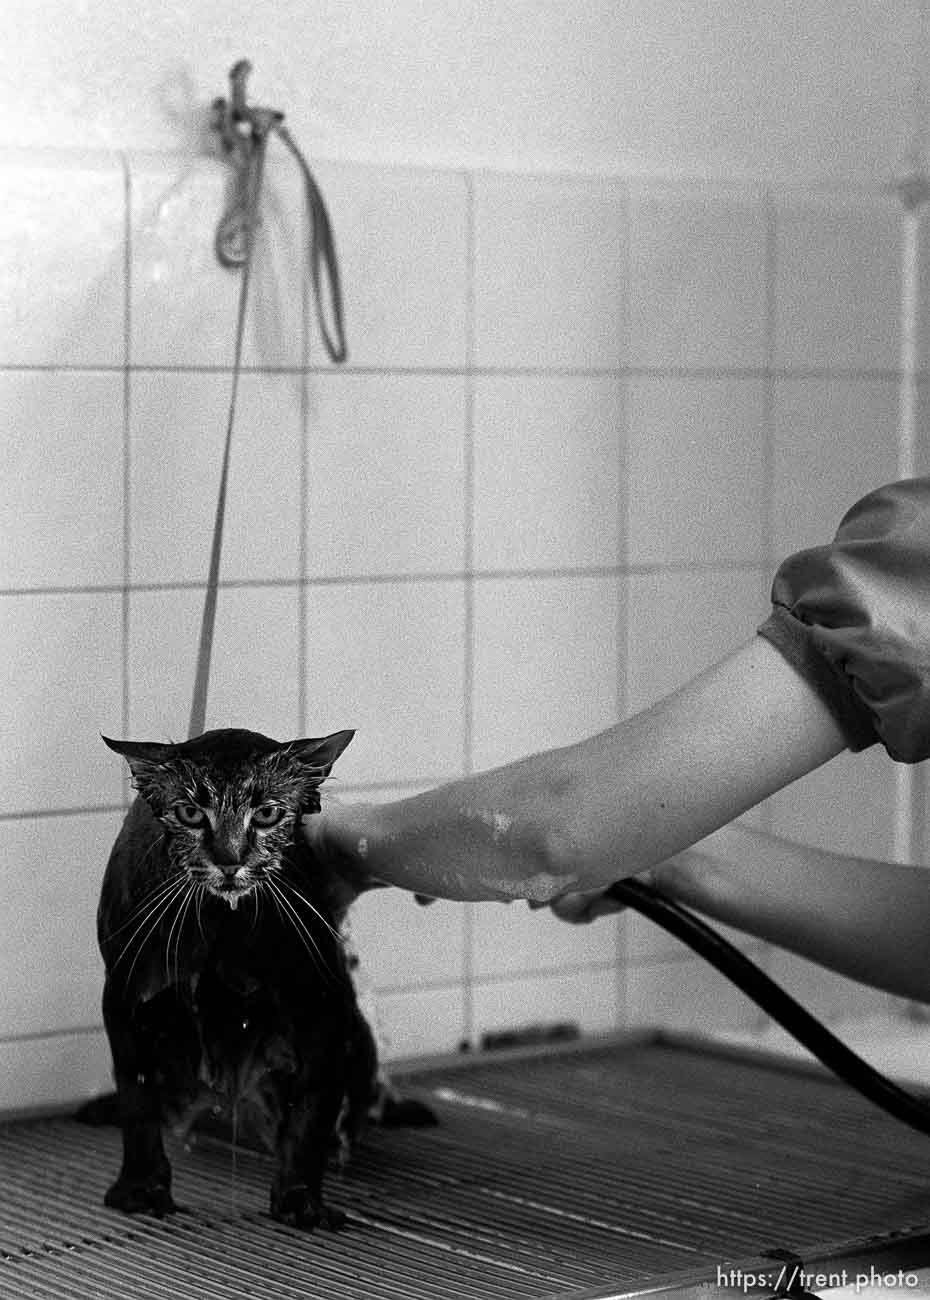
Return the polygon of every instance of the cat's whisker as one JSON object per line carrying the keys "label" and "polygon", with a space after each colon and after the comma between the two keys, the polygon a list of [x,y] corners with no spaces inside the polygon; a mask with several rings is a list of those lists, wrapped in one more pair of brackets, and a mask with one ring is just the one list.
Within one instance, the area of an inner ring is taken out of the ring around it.
{"label": "cat's whisker", "polygon": [[[174,890],[159,908],[151,909],[157,914],[143,937],[140,941],[126,977],[126,986],[130,986],[133,970],[148,940],[152,937],[171,908],[184,890],[187,883],[186,879],[179,882]],[[130,942],[130,944],[145,924],[143,920]],[[120,961],[128,948],[129,943],[120,955]]]}
{"label": "cat's whisker", "polygon": [[196,914],[196,905],[197,891],[196,887],[192,884],[189,891],[187,899],[185,901],[178,936],[176,947],[175,962],[175,968],[176,982],[180,982],[180,941],[187,914],[193,903]]}
{"label": "cat's whisker", "polygon": [[[274,891],[271,888],[270,881],[266,880],[264,883],[268,888],[276,911],[280,917],[284,917],[283,911]],[[265,893],[265,889],[262,889],[261,893]]]}
{"label": "cat's whisker", "polygon": [[304,922],[276,882],[269,877],[268,881],[273,893],[278,899],[294,925],[296,932],[301,939],[314,961],[319,963],[324,972],[335,980],[335,973],[326,961],[319,945]]}
{"label": "cat's whisker", "polygon": [[330,924],[327,920],[302,892],[285,876],[278,876],[278,883],[286,886],[297,899],[304,903],[339,943],[344,942],[342,934]]}
{"label": "cat's whisker", "polygon": [[[293,919],[293,910],[289,905],[285,897],[274,880],[269,877],[266,882],[279,915],[285,923],[293,926],[313,959],[315,965],[318,965],[319,949],[307,931],[305,926],[303,935]],[[312,947],[307,944],[304,934],[310,939]]]}
{"label": "cat's whisker", "polygon": [[155,902],[174,887],[184,874],[183,870],[173,872],[169,877],[158,882],[146,892],[133,908],[125,921],[117,927],[101,936],[105,940],[110,940],[136,921],[143,910]]}
{"label": "cat's whisker", "polygon": [[196,893],[195,912],[199,931],[202,939],[207,943],[207,937],[203,929],[202,916],[202,907],[203,901],[206,891],[205,886],[201,883],[195,883],[194,888]]}
{"label": "cat's whisker", "polygon": [[[161,889],[166,888],[180,878],[183,873],[183,868],[179,869],[175,868],[168,876],[157,882],[145,893],[133,909],[123,926],[128,925],[149,900],[155,896]],[[141,870],[152,854],[167,838],[167,831],[154,840],[140,860],[136,871]],[[114,934],[120,932],[117,930],[112,932]]]}
{"label": "cat's whisker", "polygon": [[250,933],[254,933],[259,921],[262,894],[261,881],[256,881],[256,886],[251,892],[250,897],[254,903],[254,915]]}
{"label": "cat's whisker", "polygon": [[169,930],[165,946],[166,960],[166,977],[169,984],[171,984],[170,965],[171,943],[177,926],[177,932],[175,940],[175,975],[174,984],[180,983],[179,961],[180,957],[180,945],[185,917],[193,897],[193,887],[189,881],[186,892],[179,902],[176,914]]}
{"label": "cat's whisker", "polygon": [[[297,928],[291,916],[287,913],[282,905],[283,897],[278,889],[273,886],[270,880],[264,882],[269,886],[270,896],[276,911],[284,925],[289,925],[294,928],[303,945],[307,950],[313,965],[320,970],[321,962],[314,945],[311,949],[304,937]],[[327,973],[324,966],[323,973]]]}
{"label": "cat's whisker", "polygon": [[[146,926],[152,916],[156,916],[155,925],[168,908],[175,897],[180,893],[184,886],[183,873],[178,874],[158,889],[151,892],[144,903],[134,913],[132,920],[136,922],[135,927],[110,969],[115,971],[139,935]],[[147,909],[140,918],[137,913],[143,908]]]}

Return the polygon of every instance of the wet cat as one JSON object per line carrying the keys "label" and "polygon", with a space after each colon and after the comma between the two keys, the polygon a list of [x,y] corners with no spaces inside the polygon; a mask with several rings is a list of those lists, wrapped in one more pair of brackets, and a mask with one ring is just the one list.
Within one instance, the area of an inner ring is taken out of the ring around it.
{"label": "wet cat", "polygon": [[[171,1170],[162,1139],[163,1126],[186,1114],[234,1108],[238,1132],[259,1140],[276,1156],[270,1200],[272,1217],[296,1226],[337,1225],[345,1217],[326,1208],[321,1191],[333,1137],[348,1148],[380,1088],[374,1037],[358,1006],[340,929],[348,906],[371,882],[352,878],[317,858],[299,837],[300,818],[320,810],[319,789],[354,732],[280,743],[250,731],[224,728],[178,744],[103,740],[128,761],[137,794],[109,857],[98,909],[98,938],[106,969],[102,1011],[112,1053],[123,1146],[122,1167],[104,1202],[127,1212],[172,1213]],[[409,1122],[431,1122],[424,1109]]]}

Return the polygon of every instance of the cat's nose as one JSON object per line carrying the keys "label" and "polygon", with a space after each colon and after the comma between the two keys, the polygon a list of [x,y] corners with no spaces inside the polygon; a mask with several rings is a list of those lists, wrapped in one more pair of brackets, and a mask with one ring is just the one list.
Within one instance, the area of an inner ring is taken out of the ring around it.
{"label": "cat's nose", "polygon": [[231,837],[218,837],[214,840],[211,850],[211,855],[214,862],[219,867],[228,875],[234,875],[236,870],[241,864],[241,855],[242,845]]}

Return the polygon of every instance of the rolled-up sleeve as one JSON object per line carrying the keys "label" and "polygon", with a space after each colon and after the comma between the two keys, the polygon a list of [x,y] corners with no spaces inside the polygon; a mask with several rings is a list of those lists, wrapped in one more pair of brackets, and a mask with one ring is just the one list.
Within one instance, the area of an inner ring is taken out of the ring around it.
{"label": "rolled-up sleeve", "polygon": [[810,681],[834,714],[852,749],[860,750],[880,741],[895,760],[914,763],[930,757],[930,477],[893,483],[866,496],[845,515],[831,544],[799,552],[780,564],[772,588],[772,613],[758,630]]}

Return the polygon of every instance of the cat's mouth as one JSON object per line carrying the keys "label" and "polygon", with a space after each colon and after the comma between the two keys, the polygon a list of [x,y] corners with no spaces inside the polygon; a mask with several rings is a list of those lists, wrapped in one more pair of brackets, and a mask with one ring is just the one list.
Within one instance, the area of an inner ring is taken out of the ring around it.
{"label": "cat's mouth", "polygon": [[240,899],[251,893],[254,885],[242,887],[231,881],[225,881],[222,885],[211,887],[211,892],[228,903],[231,910],[236,910]]}
{"label": "cat's mouth", "polygon": [[254,892],[260,882],[251,867],[239,867],[234,871],[224,870],[212,864],[206,866],[200,880],[207,892],[227,903],[231,910],[235,910],[241,900]]}

